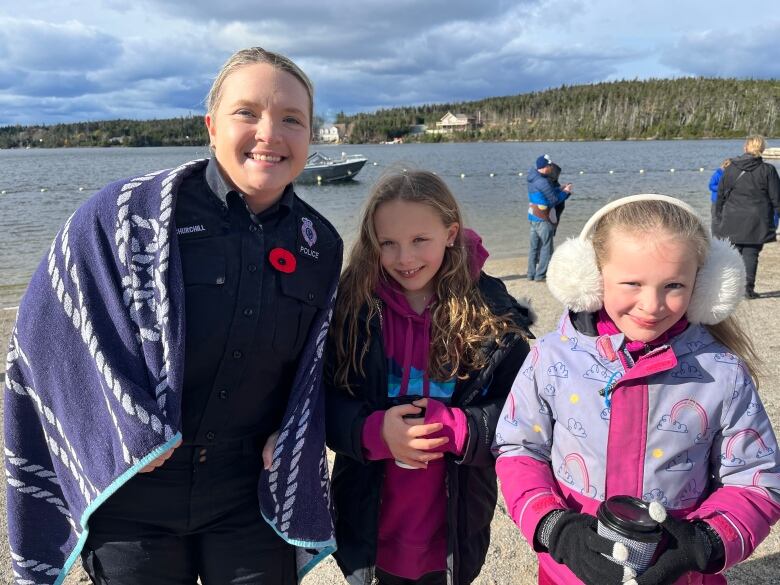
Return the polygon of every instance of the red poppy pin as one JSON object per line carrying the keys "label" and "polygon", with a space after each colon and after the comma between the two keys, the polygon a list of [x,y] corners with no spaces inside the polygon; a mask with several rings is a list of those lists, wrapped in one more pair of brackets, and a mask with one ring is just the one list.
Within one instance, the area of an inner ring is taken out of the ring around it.
{"label": "red poppy pin", "polygon": [[269,260],[272,266],[278,271],[289,274],[295,271],[297,262],[295,256],[288,250],[281,248],[274,248],[270,251]]}

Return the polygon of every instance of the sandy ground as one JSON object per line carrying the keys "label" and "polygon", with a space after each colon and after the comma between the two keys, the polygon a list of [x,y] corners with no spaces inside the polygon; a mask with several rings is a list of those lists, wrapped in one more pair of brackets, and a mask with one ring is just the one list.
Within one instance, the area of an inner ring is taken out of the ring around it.
{"label": "sandy ground", "polygon": [[[780,432],[780,391],[777,383],[780,366],[776,356],[780,348],[779,312],[780,308],[780,244],[770,244],[763,250],[760,261],[757,290],[763,294],[762,298],[741,304],[738,314],[751,335],[764,362],[760,379],[762,399],[776,429]],[[532,585],[536,583],[536,560],[529,547],[505,512],[505,505],[500,500],[492,526],[492,542],[483,571],[475,583],[479,585],[499,584]],[[509,260],[488,261],[486,271],[503,278],[513,295],[529,299],[538,316],[534,332],[541,334],[552,329],[561,313],[561,306],[551,297],[544,283],[528,283],[525,278],[525,257]],[[766,585],[780,583],[780,529],[776,528],[748,560],[728,572],[729,583],[736,585]],[[320,584],[327,585],[345,583],[333,560],[329,557],[304,579],[304,585]],[[5,514],[1,517],[3,538],[0,544],[0,584],[13,583],[7,540]],[[65,580],[65,585],[90,582],[77,566]],[[5,340],[10,331],[12,317],[3,312],[0,316],[0,333]],[[5,507],[5,491],[0,489],[0,506]]]}

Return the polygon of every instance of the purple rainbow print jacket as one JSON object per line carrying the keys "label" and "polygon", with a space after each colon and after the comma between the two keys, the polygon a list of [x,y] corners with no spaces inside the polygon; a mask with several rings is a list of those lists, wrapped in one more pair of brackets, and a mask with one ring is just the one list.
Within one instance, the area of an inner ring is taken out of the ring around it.
{"label": "purple rainbow print jacket", "polygon": [[[704,519],[717,530],[725,545],[725,569],[747,558],[780,517],[780,455],[772,426],[745,365],[702,326],[691,325],[667,345],[651,351],[626,372],[616,352],[624,343],[624,334],[594,337],[578,332],[565,312],[557,330],[542,337],[529,354],[515,380],[497,427],[494,449],[498,457],[497,469],[509,512],[530,544],[540,519],[553,509],[566,508],[592,514],[605,497],[624,494],[662,503],[676,517]],[[558,584],[581,583],[569,570],[539,550],[540,567]],[[726,584],[725,576],[690,573],[677,583]]]}

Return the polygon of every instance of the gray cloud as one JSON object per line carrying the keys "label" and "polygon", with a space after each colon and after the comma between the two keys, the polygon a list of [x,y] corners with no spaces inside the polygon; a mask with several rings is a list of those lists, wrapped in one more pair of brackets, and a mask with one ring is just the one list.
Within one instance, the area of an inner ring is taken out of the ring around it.
{"label": "gray cloud", "polygon": [[751,29],[741,29],[733,31],[715,30],[685,35],[663,52],[661,62],[685,74],[708,76],[769,78],[780,78],[780,61],[777,57],[778,53],[778,38],[780,38],[780,21],[772,23],[756,26]]}
{"label": "gray cloud", "polygon": [[121,44],[116,38],[85,26],[77,21],[55,24],[46,22],[11,18],[0,18],[0,57],[19,68],[40,71],[87,71],[109,65],[121,52]]}
{"label": "gray cloud", "polygon": [[[315,82],[317,112],[328,115],[404,105],[466,101],[615,78],[667,74],[779,77],[780,63],[773,57],[780,24],[740,27],[738,33],[726,33],[720,18],[680,13],[672,26],[652,0],[640,0],[629,9],[617,0],[425,0],[366,0],[359,2],[300,0],[268,4],[224,0],[216,5],[210,0],[85,0],[77,6],[43,0],[46,10],[31,18],[31,10],[20,0],[11,17],[0,17],[0,124],[115,118],[159,118],[203,112],[203,99],[220,65],[238,48],[259,45],[291,56]],[[50,23],[37,16],[42,13],[50,15]]]}

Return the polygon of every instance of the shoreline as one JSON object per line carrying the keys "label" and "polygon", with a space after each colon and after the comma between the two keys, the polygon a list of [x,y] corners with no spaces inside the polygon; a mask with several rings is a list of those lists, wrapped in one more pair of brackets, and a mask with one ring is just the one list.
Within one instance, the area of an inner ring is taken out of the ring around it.
{"label": "shoreline", "polygon": [[[311,142],[309,148],[328,146],[399,146],[411,144],[442,145],[449,144],[484,143],[494,143],[498,144],[511,143],[529,144],[536,143],[565,143],[642,142],[719,141],[733,141],[740,142],[744,141],[744,136],[729,136],[675,137],[669,138],[643,137],[611,138],[561,138],[557,137],[526,139],[485,140],[481,139],[467,140],[450,140],[432,141],[408,139],[401,143],[365,142]],[[176,144],[154,145],[106,145],[42,146],[32,145],[28,147],[0,147],[0,151],[54,150],[59,149],[124,149],[131,150],[147,148],[203,148],[208,149],[208,144]],[[780,141],[780,135],[763,137],[768,141]],[[115,120],[106,120],[101,122],[111,122]]]}
{"label": "shoreline", "polygon": [[[780,390],[777,383],[780,378],[780,361],[776,357],[780,344],[780,242],[764,245],[758,269],[757,290],[764,295],[760,299],[743,302],[736,313],[756,345],[757,352],[762,361],[759,377],[761,396],[776,432],[780,434]],[[482,571],[474,585],[536,585],[536,562],[533,551],[507,514],[501,494],[492,524],[491,544]],[[532,308],[538,317],[532,330],[538,337],[555,328],[563,308],[551,296],[544,283],[528,282],[525,277],[526,256],[517,256],[510,258],[488,259],[485,269],[489,274],[500,277],[514,296],[530,300]],[[760,585],[779,581],[777,563],[780,558],[780,524],[778,524],[750,558],[726,572],[730,585]],[[333,558],[329,556],[304,578],[303,585],[341,585],[345,582]],[[3,539],[0,545],[0,583],[13,583],[7,537],[7,518],[2,514]],[[90,582],[78,562],[62,585],[82,585]],[[12,325],[0,320],[0,334],[6,343]],[[5,490],[0,490],[0,506],[5,507]]]}

